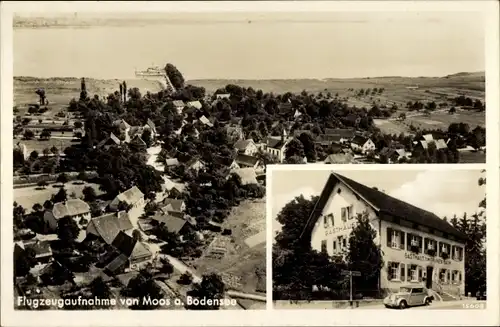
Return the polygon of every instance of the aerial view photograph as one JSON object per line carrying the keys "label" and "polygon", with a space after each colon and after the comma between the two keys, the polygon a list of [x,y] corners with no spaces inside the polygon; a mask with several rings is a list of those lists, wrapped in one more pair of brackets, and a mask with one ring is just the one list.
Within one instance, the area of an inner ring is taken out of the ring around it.
{"label": "aerial view photograph", "polygon": [[13,20],[13,180],[14,304],[16,310],[245,310],[266,309],[266,166],[274,164],[439,164],[486,163],[484,33],[481,14],[465,12],[405,12],[255,13],[86,13],[18,13]]}

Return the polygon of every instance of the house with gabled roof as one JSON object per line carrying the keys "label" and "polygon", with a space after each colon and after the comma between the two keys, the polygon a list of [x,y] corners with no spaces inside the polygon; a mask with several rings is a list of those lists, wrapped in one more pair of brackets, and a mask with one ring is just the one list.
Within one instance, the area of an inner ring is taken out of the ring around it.
{"label": "house with gabled roof", "polygon": [[39,263],[45,263],[49,262],[52,258],[53,253],[49,241],[44,241],[34,240],[32,241],[24,242],[22,247],[26,250],[31,249],[35,255],[35,260]]}
{"label": "house with gabled roof", "polygon": [[237,142],[239,140],[243,140],[244,138],[244,134],[241,125],[233,124],[228,124],[224,126],[228,137],[231,141]]}
{"label": "house with gabled roof", "polygon": [[184,212],[186,208],[186,205],[184,200],[182,199],[166,198],[159,204],[161,208],[161,209],[164,213],[173,212]]}
{"label": "house with gabled roof", "polygon": [[134,186],[129,189],[117,195],[109,205],[110,209],[115,211],[118,210],[118,204],[123,201],[124,202],[128,205],[132,206],[133,207],[139,207],[143,205],[144,203],[144,195],[139,189],[137,186]]}
{"label": "house with gabled roof", "polygon": [[189,101],[191,102],[187,102],[187,106],[190,107],[192,107],[198,110],[202,109],[202,105],[200,101]]}
{"label": "house with gabled roof", "polygon": [[199,120],[201,123],[209,127],[213,127],[214,126],[212,122],[204,115],[200,117]]}
{"label": "house with gabled roof", "polygon": [[99,144],[98,142],[97,148],[102,148],[104,147],[106,149],[112,146],[119,146],[121,143],[120,139],[115,135],[112,133],[110,133],[110,134],[107,138],[103,139]]}
{"label": "house with gabled roof", "polygon": [[141,134],[136,134],[130,142],[131,145],[139,149],[143,149],[144,151],[147,147],[147,145],[145,141],[144,141],[140,135]]}
{"label": "house with gabled roof", "polygon": [[285,157],[285,153],[286,147],[290,140],[290,139],[285,136],[285,130],[283,135],[280,137],[268,137],[266,140],[266,152],[267,152],[277,157],[280,163],[284,161]]}
{"label": "house with gabled roof", "polygon": [[113,241],[112,246],[117,249],[120,254],[126,256],[130,265],[132,269],[137,268],[133,266],[136,266],[151,261],[153,254],[148,245],[143,242],[136,240],[131,236],[121,231],[120,231]]}
{"label": "house with gabled roof", "polygon": [[216,99],[229,99],[231,95],[232,94],[226,93],[220,93],[215,95],[216,97]]}
{"label": "house with gabled roof", "polygon": [[186,162],[185,165],[185,166],[187,170],[191,170],[197,172],[200,170],[205,168],[205,165],[200,159],[196,158],[192,158]]}
{"label": "house with gabled roof", "polygon": [[355,151],[362,152],[360,153],[366,154],[370,152],[375,151],[376,147],[375,144],[370,138],[359,135],[356,135],[351,141],[351,148]]}
{"label": "house with gabled roof", "polygon": [[131,233],[134,227],[127,212],[123,211],[118,212],[106,214],[98,217],[92,218],[87,226],[86,232],[88,237],[93,236],[102,239],[106,243],[111,245],[116,236],[121,232]]}
{"label": "house with gabled roof", "polygon": [[310,243],[311,248],[333,256],[342,256],[348,250],[350,233],[357,224],[356,218],[360,215],[367,217],[372,229],[376,232],[375,243],[381,250],[384,266],[379,273],[379,283],[380,291],[391,292],[398,290],[402,283],[420,286],[439,292],[443,289],[458,296],[465,294],[464,286],[465,268],[464,255],[466,236],[443,219],[435,214],[391,196],[375,188],[358,182],[334,172],[329,177],[300,235],[301,241]]}
{"label": "house with gabled roof", "polygon": [[342,129],[338,128],[338,129],[325,128],[324,132],[322,136],[325,136],[331,140],[332,142],[344,144],[350,142],[350,140],[354,138],[355,136],[355,131],[352,129]]}
{"label": "house with gabled roof", "polygon": [[387,163],[396,163],[400,160],[408,158],[408,155],[405,150],[401,148],[397,149],[398,148],[393,148],[385,147],[380,151],[379,156],[387,158]]}
{"label": "house with gabled roof", "polygon": [[235,148],[237,152],[242,154],[252,156],[258,152],[258,149],[252,138],[244,140],[239,140],[234,144],[234,148]]}
{"label": "house with gabled roof", "polygon": [[190,225],[184,214],[180,212],[165,212],[163,210],[159,210],[151,219],[159,226],[165,226],[170,233],[178,234],[179,235],[183,234],[189,230]]}
{"label": "house with gabled roof", "polygon": [[50,230],[56,230],[59,220],[65,217],[69,217],[74,219],[78,223],[82,219],[90,220],[90,208],[87,203],[80,199],[70,199],[65,202],[59,202],[54,204],[52,210],[46,210],[43,217],[45,223]]}
{"label": "house with gabled roof", "polygon": [[156,126],[153,121],[149,118],[148,118],[146,123],[143,127],[144,130],[150,130],[152,138],[153,138],[158,134],[156,128]]}
{"label": "house with gabled roof", "polygon": [[237,169],[231,170],[231,174],[235,174],[240,177],[242,186],[243,185],[254,184],[258,184],[256,172],[254,168],[241,168]]}
{"label": "house with gabled roof", "polygon": [[175,100],[174,99],[173,104],[179,114],[181,114],[183,110],[186,105],[185,104],[182,100]]}
{"label": "house with gabled roof", "polygon": [[239,153],[241,154],[238,154],[235,160],[239,167],[242,168],[252,168],[256,170],[263,169],[263,167],[261,164],[260,160],[256,157]]}

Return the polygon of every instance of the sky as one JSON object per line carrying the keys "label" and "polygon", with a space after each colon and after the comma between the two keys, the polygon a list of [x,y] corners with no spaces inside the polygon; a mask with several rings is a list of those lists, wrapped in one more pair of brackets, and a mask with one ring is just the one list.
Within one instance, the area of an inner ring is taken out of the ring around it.
{"label": "sky", "polygon": [[[423,170],[415,170],[403,171],[397,170],[385,171],[381,170],[371,171],[336,170],[335,172],[369,187],[376,187],[391,196],[436,214],[441,217],[451,218],[455,215],[462,216],[464,212],[469,215],[478,211],[478,204],[485,196],[485,186],[478,186],[478,179],[485,176],[480,170],[441,170],[437,171]],[[313,195],[320,195],[331,171],[325,170],[312,170],[302,171],[272,171],[272,192],[271,197],[272,201],[273,231],[279,229],[279,223],[274,220],[283,206],[301,194],[308,198]]]}
{"label": "sky", "polygon": [[[177,66],[187,79],[277,79],[300,78],[335,78],[389,76],[443,76],[460,72],[484,71],[484,19],[478,12],[332,12],[328,13],[252,13],[198,14],[160,13],[145,15],[135,14],[133,19],[142,19],[146,23],[115,26],[102,26],[87,28],[14,29],[14,76],[124,78],[132,76],[136,68],[145,68],[152,64],[164,66],[168,61]],[[79,19],[88,20],[94,15],[79,13]],[[164,20],[163,24],[147,24],[151,19]],[[111,18],[131,18],[114,14]],[[100,14],[98,19],[106,19],[106,15]]]}

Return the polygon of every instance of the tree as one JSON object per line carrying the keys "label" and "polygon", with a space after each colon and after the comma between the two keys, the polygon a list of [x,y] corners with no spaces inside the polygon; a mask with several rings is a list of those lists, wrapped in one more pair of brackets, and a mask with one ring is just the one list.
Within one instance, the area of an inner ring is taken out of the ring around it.
{"label": "tree", "polygon": [[14,226],[18,228],[19,229],[21,229],[25,227],[24,221],[24,217],[26,213],[26,210],[21,206],[16,203],[18,202],[14,202],[13,207],[13,214]]}
{"label": "tree", "polygon": [[35,203],[32,208],[32,209],[34,212],[38,212],[43,210],[43,206],[41,204],[37,203]]}
{"label": "tree", "polygon": [[53,208],[53,204],[50,200],[46,200],[43,205],[43,208],[47,210],[51,210]]}
{"label": "tree", "polygon": [[60,202],[64,202],[67,201],[67,193],[65,189],[64,188],[60,188],[58,192],[53,196],[52,201],[52,202],[56,203]]}
{"label": "tree", "polygon": [[103,280],[102,277],[97,277],[90,283],[89,287],[92,294],[94,296],[101,299],[109,299],[111,295],[111,293],[110,289]]}
{"label": "tree", "polygon": [[47,140],[51,138],[51,131],[47,129],[43,129],[39,136],[39,138],[42,140]]}
{"label": "tree", "polygon": [[298,139],[294,138],[288,144],[285,151],[285,157],[290,157],[297,156],[301,158],[305,157],[304,146]]}
{"label": "tree", "polygon": [[59,239],[65,243],[70,244],[77,238],[80,230],[77,224],[72,217],[64,217],[60,219],[59,219],[57,223],[56,234],[57,234]]}
{"label": "tree", "polygon": [[354,282],[357,290],[365,293],[370,292],[378,292],[380,271],[384,264],[382,256],[381,249],[376,245],[374,241],[377,235],[370,223],[368,213],[358,214],[356,225],[351,232],[349,238],[349,247],[347,257],[347,263],[350,270],[361,271],[361,277],[357,277]]}
{"label": "tree", "polygon": [[[18,252],[14,250],[14,276],[19,277],[24,277],[28,275],[30,270],[36,263],[35,256],[35,252],[31,249],[25,249],[27,250],[20,249]],[[16,253],[17,252],[17,256]]]}
{"label": "tree", "polygon": [[[486,219],[485,215],[486,201],[486,196],[479,204],[480,212],[473,215],[469,218],[465,212],[461,219],[453,218],[450,222],[453,226],[463,233],[466,237],[465,242],[464,261],[465,259],[465,274],[464,278],[465,284],[465,292],[474,294],[479,291],[482,292],[486,290],[486,250],[485,246],[486,242]],[[482,177],[478,180],[479,187],[485,185],[486,179]]]}
{"label": "tree", "polygon": [[[223,299],[226,288],[225,285],[220,276],[214,273],[203,275],[201,283],[194,284],[192,289],[188,291],[188,295],[199,300],[204,299],[218,300]],[[215,304],[207,302],[205,305],[197,305],[187,306],[187,309],[196,310],[218,310],[219,306]]]}
{"label": "tree", "polygon": [[45,189],[48,185],[48,183],[44,180],[42,180],[38,182],[37,185],[39,187],[43,189]]}
{"label": "tree", "polygon": [[78,179],[82,181],[87,181],[88,177],[87,173],[84,171],[80,172],[77,176],[77,180]]}
{"label": "tree", "polygon": [[55,155],[59,154],[59,149],[57,147],[53,146],[50,148],[50,152],[54,154]]}
{"label": "tree", "polygon": [[94,188],[90,186],[87,186],[83,188],[82,193],[84,196],[84,201],[87,202],[91,202],[95,201],[97,197],[96,192]]}
{"label": "tree", "polygon": [[402,113],[399,115],[399,119],[403,121],[406,119],[406,114],[404,113]]}
{"label": "tree", "polygon": [[34,161],[35,160],[39,157],[39,153],[35,150],[31,152],[30,155],[30,159]]}
{"label": "tree", "polygon": [[140,242],[142,241],[142,235],[140,231],[136,229],[134,229],[132,233],[132,238],[137,241]]}
{"label": "tree", "polygon": [[147,147],[150,147],[152,144],[152,137],[151,130],[147,129],[142,133],[141,139],[146,143]]}
{"label": "tree", "polygon": [[166,73],[173,86],[177,89],[182,88],[184,87],[184,83],[185,81],[183,76],[180,72],[173,64],[167,63],[166,67],[165,68]]}
{"label": "tree", "polygon": [[25,161],[23,151],[19,148],[14,148],[13,151],[13,163],[14,167],[19,167],[24,165]]}
{"label": "tree", "polygon": [[128,287],[122,290],[124,295],[130,297],[137,298],[139,303],[138,305],[133,305],[129,308],[136,310],[150,310],[155,309],[157,305],[148,303],[142,300],[146,298],[156,299],[159,300],[163,298],[163,294],[159,286],[155,282],[151,273],[146,269],[140,271],[138,276],[130,280]]}
{"label": "tree", "polygon": [[174,267],[173,266],[167,258],[162,258],[161,257],[160,262],[162,265],[161,269],[160,267],[160,272],[164,274],[166,274],[170,276],[174,271]]}
{"label": "tree", "polygon": [[60,174],[59,174],[56,180],[57,184],[58,183],[64,184],[63,185],[69,181],[69,179],[67,175],[68,174],[62,173]]}
{"label": "tree", "polygon": [[181,275],[178,281],[178,283],[184,285],[188,285],[192,283],[193,278],[192,274],[188,271],[187,271]]}

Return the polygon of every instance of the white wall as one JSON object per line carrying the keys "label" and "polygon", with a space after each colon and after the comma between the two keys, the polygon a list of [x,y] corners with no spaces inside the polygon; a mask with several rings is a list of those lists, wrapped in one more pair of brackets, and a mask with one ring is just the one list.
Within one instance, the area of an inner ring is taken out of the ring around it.
{"label": "white wall", "polygon": [[[361,214],[366,211],[369,215],[370,219],[374,219],[371,226],[378,231],[378,220],[373,209],[368,206],[361,198],[357,199],[354,193],[347,187],[340,183],[335,186],[331,197],[327,202],[323,211],[323,216],[321,216],[315,224],[312,231],[311,244],[312,248],[318,251],[321,251],[322,240],[326,240],[327,250],[330,255],[334,254],[333,247],[333,242],[336,241],[337,245],[337,251],[339,251],[338,237],[341,236],[348,239],[351,232],[356,223],[356,218],[357,214]],[[352,218],[344,222],[341,216],[341,208],[351,206],[353,206]],[[328,224],[325,228],[324,220],[324,216],[328,215],[333,212],[334,220],[334,225],[332,226],[330,219],[327,219]],[[378,245],[378,236],[376,242]],[[340,188],[340,193],[337,192]],[[348,241],[346,243],[348,247]]]}
{"label": "white wall", "polygon": [[[425,278],[427,266],[433,266],[433,272],[432,279],[434,287],[439,280],[439,269],[457,270],[462,272],[462,282],[459,284],[452,284],[454,283],[445,284],[445,288],[449,288],[452,293],[454,288],[459,288],[462,295],[464,291],[465,263],[464,259],[457,261],[452,258],[444,260],[437,255],[433,257],[423,253],[416,255],[407,250],[407,238],[406,234],[409,233],[423,237],[432,239],[438,242],[444,242],[453,246],[461,246],[464,250],[464,244],[435,235],[421,230],[417,230],[410,227],[392,223],[387,221],[382,221],[381,243],[384,256],[384,267],[381,273],[381,287],[394,290],[403,284],[414,283],[406,280],[402,281],[388,281],[387,277],[387,273],[388,262],[395,262],[404,263],[407,270],[409,265],[417,265],[423,268],[423,275]],[[405,233],[405,249],[395,249],[387,246],[387,227],[399,230]],[[421,284],[426,284],[422,280]]]}

